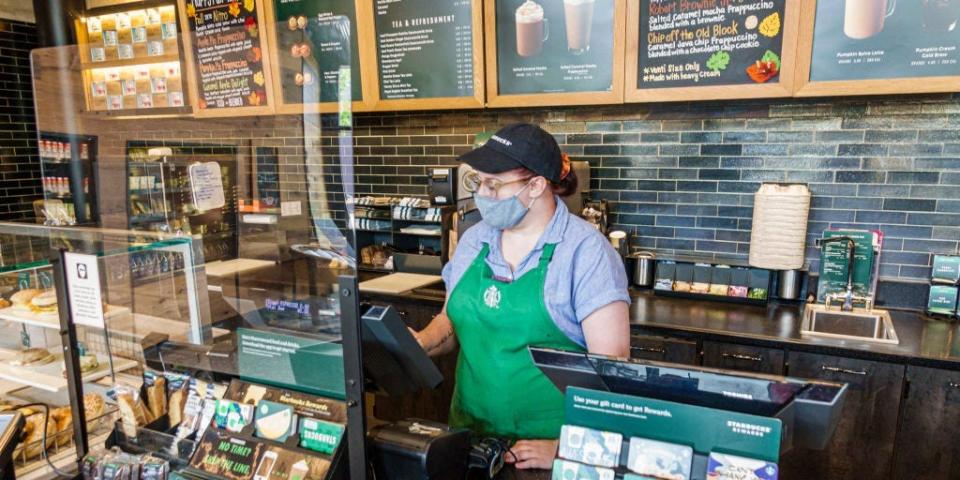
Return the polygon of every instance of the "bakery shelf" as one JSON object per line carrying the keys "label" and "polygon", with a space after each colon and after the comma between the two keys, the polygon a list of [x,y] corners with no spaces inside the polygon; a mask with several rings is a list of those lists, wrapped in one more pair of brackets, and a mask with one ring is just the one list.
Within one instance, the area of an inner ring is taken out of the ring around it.
{"label": "bakery shelf", "polygon": [[[63,365],[63,355],[59,352],[55,353],[51,352],[54,356],[54,360],[44,365],[36,366],[14,366],[9,364],[10,360],[14,358],[17,352],[13,350],[3,349],[0,353],[0,379],[16,382],[42,390],[50,392],[57,392],[64,391],[67,387],[67,379],[62,375]],[[83,375],[83,382],[93,382],[110,375],[110,364],[106,356],[98,354],[99,367],[94,370]],[[114,357],[113,362],[114,371],[119,372],[139,367],[138,362],[129,359]]]}
{"label": "bakery shelf", "polygon": [[[58,469],[69,471],[76,466],[76,453],[72,429],[56,433],[51,444],[46,450],[46,454]],[[53,478],[55,474],[43,458],[39,456],[28,458],[25,450],[21,449],[13,457],[17,480],[36,480]],[[102,445],[110,436],[118,408],[108,405],[103,414],[96,418],[88,420],[88,436],[90,445]],[[36,441],[34,446],[39,446],[40,441]]]}
{"label": "bakery shelf", "polygon": [[[27,309],[21,307],[14,306],[0,309],[0,320],[51,329],[60,329],[60,323],[58,314],[37,314]],[[126,307],[108,305],[103,317],[107,320],[130,314],[130,309]]]}

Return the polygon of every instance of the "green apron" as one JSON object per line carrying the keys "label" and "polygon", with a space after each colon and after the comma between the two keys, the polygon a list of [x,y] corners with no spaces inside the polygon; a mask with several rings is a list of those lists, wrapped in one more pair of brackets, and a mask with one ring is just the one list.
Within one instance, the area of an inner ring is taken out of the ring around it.
{"label": "green apron", "polygon": [[509,284],[496,280],[485,260],[490,246],[486,242],[451,294],[447,304],[447,314],[454,327],[460,347],[456,375],[456,384],[450,412],[450,423],[455,426],[470,428],[474,434],[512,439],[554,439],[559,437],[564,415],[564,396],[533,363],[527,347],[531,346],[583,351],[582,347],[571,340],[555,324],[544,302],[544,287],[547,268],[555,249],[555,244],[545,244],[538,266]]}

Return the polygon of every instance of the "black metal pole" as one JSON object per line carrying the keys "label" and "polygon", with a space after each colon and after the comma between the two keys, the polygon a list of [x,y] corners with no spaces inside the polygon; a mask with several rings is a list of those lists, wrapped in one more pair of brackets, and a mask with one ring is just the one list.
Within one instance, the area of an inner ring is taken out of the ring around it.
{"label": "black metal pole", "polygon": [[71,320],[67,275],[65,268],[65,249],[61,248],[52,250],[50,261],[54,274],[57,295],[60,324],[60,337],[65,364],[69,398],[72,414],[78,466],[89,450],[86,418],[83,399],[83,384],[77,347],[78,340],[75,326]]}
{"label": "black metal pole", "polygon": [[356,276],[344,275],[339,277],[340,305],[342,324],[342,340],[347,406],[347,441],[349,464],[349,479],[354,480],[367,480],[366,431],[361,329],[358,280]]}

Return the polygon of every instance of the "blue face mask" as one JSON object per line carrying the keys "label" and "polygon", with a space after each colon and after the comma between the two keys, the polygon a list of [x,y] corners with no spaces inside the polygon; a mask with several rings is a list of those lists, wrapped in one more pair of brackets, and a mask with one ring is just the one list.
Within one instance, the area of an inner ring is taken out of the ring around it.
{"label": "blue face mask", "polygon": [[499,200],[474,193],[473,197],[476,205],[480,212],[483,222],[493,228],[501,230],[511,229],[521,222],[524,217],[529,210],[529,207],[524,205],[518,198],[519,194],[530,185],[528,183],[516,194],[508,198]]}

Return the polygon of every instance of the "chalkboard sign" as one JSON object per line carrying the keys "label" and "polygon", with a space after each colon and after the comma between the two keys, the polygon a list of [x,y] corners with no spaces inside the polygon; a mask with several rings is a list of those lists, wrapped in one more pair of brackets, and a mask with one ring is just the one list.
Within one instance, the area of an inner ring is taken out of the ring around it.
{"label": "chalkboard sign", "polygon": [[181,0],[182,23],[184,30],[189,32],[186,39],[190,70],[195,81],[192,85],[195,114],[202,116],[216,116],[246,114],[261,114],[270,109],[270,84],[268,68],[269,64],[264,55],[267,47],[263,37],[259,3],[255,0]]}
{"label": "chalkboard sign", "polygon": [[796,2],[792,0],[709,0],[692,2],[685,0],[640,0],[631,12],[628,51],[628,101],[704,98],[725,98],[771,96],[785,96],[791,93],[797,21]]}
{"label": "chalkboard sign", "polygon": [[802,69],[803,79],[799,94],[894,93],[946,91],[957,91],[960,77],[960,0],[863,0],[823,1],[809,0],[804,3],[804,28],[810,32],[803,43],[804,52]]}
{"label": "chalkboard sign", "polygon": [[622,57],[625,27],[625,0],[506,0],[487,3],[487,52],[488,86],[491,92],[490,105],[498,106],[603,103],[619,103],[622,99]]}
{"label": "chalkboard sign", "polygon": [[358,6],[354,0],[266,0],[271,2],[274,21],[272,25],[277,67],[276,71],[281,104],[300,106],[304,104],[336,104],[339,98],[338,89],[341,67],[348,68],[351,81],[350,100],[359,106],[364,101],[363,78],[361,63],[361,49],[358,42]]}
{"label": "chalkboard sign", "polygon": [[379,97],[378,109],[482,107],[483,97],[482,72],[482,48],[480,31],[473,26],[482,24],[481,2],[477,0],[457,0],[438,2],[434,0],[374,0],[374,22],[377,50]]}

